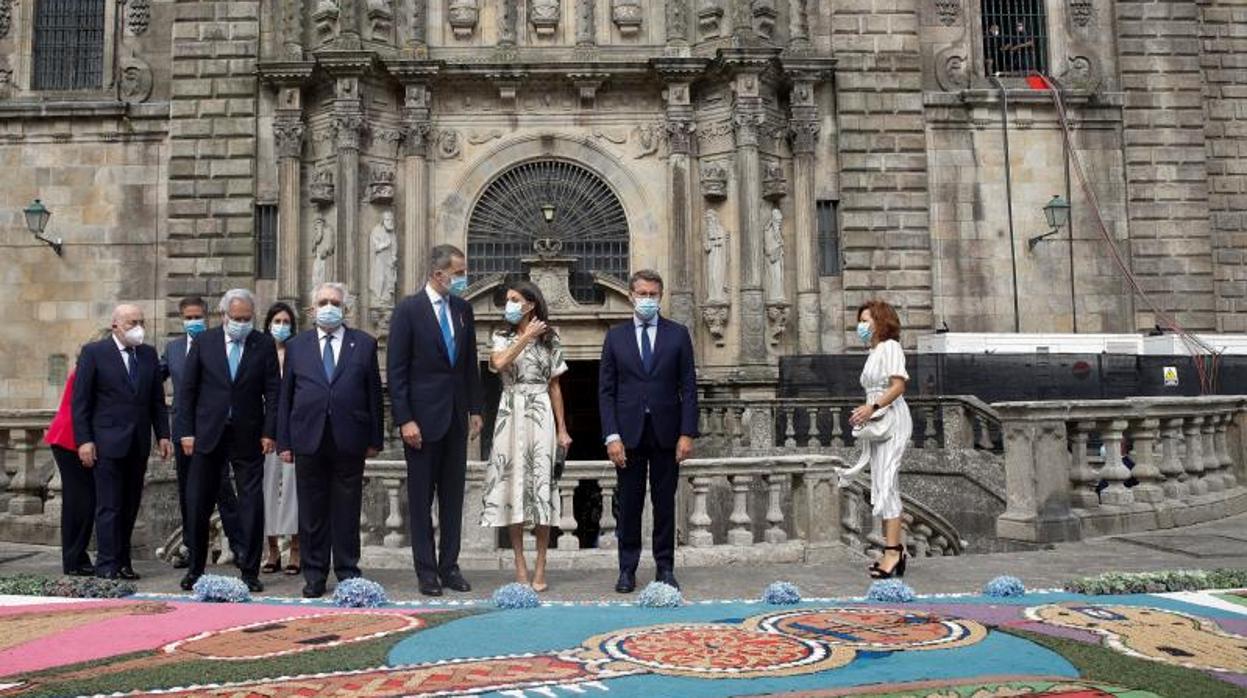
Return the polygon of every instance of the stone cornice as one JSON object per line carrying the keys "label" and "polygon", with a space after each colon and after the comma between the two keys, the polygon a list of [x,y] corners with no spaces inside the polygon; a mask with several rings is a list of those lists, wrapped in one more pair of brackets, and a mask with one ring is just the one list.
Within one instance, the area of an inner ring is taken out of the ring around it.
{"label": "stone cornice", "polygon": [[310,81],[316,70],[316,63],[312,61],[270,61],[257,64],[257,74],[264,82],[281,87],[300,86]]}
{"label": "stone cornice", "polygon": [[333,78],[342,77],[363,76],[378,72],[384,73],[378,57],[375,53],[368,51],[345,51],[323,50],[314,54],[317,65]]}
{"label": "stone cornice", "polygon": [[386,71],[395,78],[404,83],[416,83],[429,81],[436,77],[446,68],[443,61],[413,59],[383,59],[382,63]]}
{"label": "stone cornice", "polygon": [[649,60],[653,70],[668,82],[692,81],[704,75],[711,64],[710,59],[698,57],[660,57]]}

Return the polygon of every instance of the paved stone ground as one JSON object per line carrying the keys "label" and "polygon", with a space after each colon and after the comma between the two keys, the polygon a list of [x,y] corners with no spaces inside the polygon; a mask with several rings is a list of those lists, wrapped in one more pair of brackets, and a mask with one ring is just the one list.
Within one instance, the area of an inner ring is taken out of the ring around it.
{"label": "paved stone ground", "polygon": [[[1045,550],[915,560],[911,562],[905,581],[919,593],[974,592],[996,575],[1009,574],[1020,577],[1029,588],[1059,587],[1068,579],[1111,571],[1135,571],[1229,567],[1247,568],[1247,514],[1212,523],[1178,529],[1061,544]],[[769,583],[781,578],[798,584],[805,596],[862,596],[869,585],[864,563],[845,555],[845,560],[821,565],[787,564],[750,564],[725,567],[676,569],[687,599],[753,598]],[[549,575],[550,590],[543,595],[550,600],[619,600],[626,598],[613,592],[614,572],[600,569],[552,570]],[[0,544],[0,576],[24,573],[55,575],[60,573],[59,553],[55,548]],[[142,561],[135,566],[143,578],[138,584],[141,592],[177,592],[182,572],[160,562]],[[408,570],[364,570],[366,576],[383,584],[394,600],[419,599],[414,574]],[[468,594],[449,592],[445,599],[488,597],[495,588],[512,580],[509,571],[465,571],[475,590]],[[263,575],[267,595],[298,596],[302,586],[302,579],[278,575]],[[638,576],[640,586],[652,580],[653,569],[643,564]],[[209,573],[236,574],[234,567],[209,567]]]}

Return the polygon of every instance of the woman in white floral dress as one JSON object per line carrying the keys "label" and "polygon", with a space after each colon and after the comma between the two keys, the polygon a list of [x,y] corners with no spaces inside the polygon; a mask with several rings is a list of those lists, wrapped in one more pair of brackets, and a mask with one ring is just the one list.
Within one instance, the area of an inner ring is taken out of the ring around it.
{"label": "woman in white floral dress", "polygon": [[529,579],[523,544],[523,528],[533,526],[537,545],[537,556],[531,582],[534,591],[546,590],[545,568],[550,529],[560,519],[560,498],[552,475],[558,447],[566,449],[572,444],[566,428],[559,378],[567,369],[556,331],[549,327],[547,306],[537,286],[520,280],[508,288],[505,315],[509,328],[493,333],[490,369],[500,375],[503,389],[494,429],[491,455],[485,474],[482,526],[507,527],[514,553],[517,583],[528,584]]}

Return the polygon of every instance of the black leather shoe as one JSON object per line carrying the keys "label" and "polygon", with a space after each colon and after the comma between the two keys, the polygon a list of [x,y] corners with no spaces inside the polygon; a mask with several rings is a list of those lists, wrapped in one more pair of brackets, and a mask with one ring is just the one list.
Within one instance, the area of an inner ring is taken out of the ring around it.
{"label": "black leather shoe", "polygon": [[680,586],[672,571],[668,570],[658,571],[655,581],[663,583],[673,587],[678,590]]}
{"label": "black leather shoe", "polygon": [[302,592],[302,597],[311,599],[323,597],[325,593],[325,582],[310,582],[304,585]]}
{"label": "black leather shoe", "polygon": [[184,556],[176,556],[173,560],[172,565],[174,569],[185,569],[189,567],[189,561],[188,557]]}
{"label": "black leather shoe", "polygon": [[94,566],[88,565],[84,565],[76,568],[65,571],[66,576],[87,577],[94,576],[96,572]]}
{"label": "black leather shoe", "polygon": [[635,572],[621,571],[615,586],[615,591],[619,593],[632,593],[635,589],[636,585]]}
{"label": "black leather shoe", "polygon": [[133,570],[132,566],[127,565],[120,568],[117,575],[124,580],[135,581],[141,579],[141,576]]}
{"label": "black leather shoe", "polygon": [[117,580],[121,578],[118,573],[114,571],[101,571],[97,570],[96,575],[94,575],[98,578],[112,580]]}
{"label": "black leather shoe", "polygon": [[443,595],[443,590],[441,584],[435,580],[433,581],[420,581],[419,586],[420,593],[426,596],[433,596],[435,597]]}
{"label": "black leather shoe", "polygon": [[460,571],[455,570],[442,577],[441,582],[442,586],[458,592],[470,592],[471,586],[462,575]]}
{"label": "black leather shoe", "polygon": [[200,576],[188,573],[181,579],[180,586],[183,591],[192,592],[195,584],[198,580]]}
{"label": "black leather shoe", "polygon": [[258,593],[263,592],[265,588],[263,584],[257,576],[252,576],[248,575],[241,578],[244,583],[252,593]]}

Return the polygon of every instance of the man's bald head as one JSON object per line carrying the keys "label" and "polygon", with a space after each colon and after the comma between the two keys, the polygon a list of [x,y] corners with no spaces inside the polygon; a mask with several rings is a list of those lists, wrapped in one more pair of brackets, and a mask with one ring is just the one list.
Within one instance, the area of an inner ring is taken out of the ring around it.
{"label": "man's bald head", "polygon": [[[145,323],[142,309],[138,306],[133,304],[119,304],[114,310],[112,316],[112,332],[119,341],[128,346],[136,346],[143,343],[144,337],[142,331]],[[139,328],[139,332],[132,333],[127,340],[127,333],[135,328]]]}

